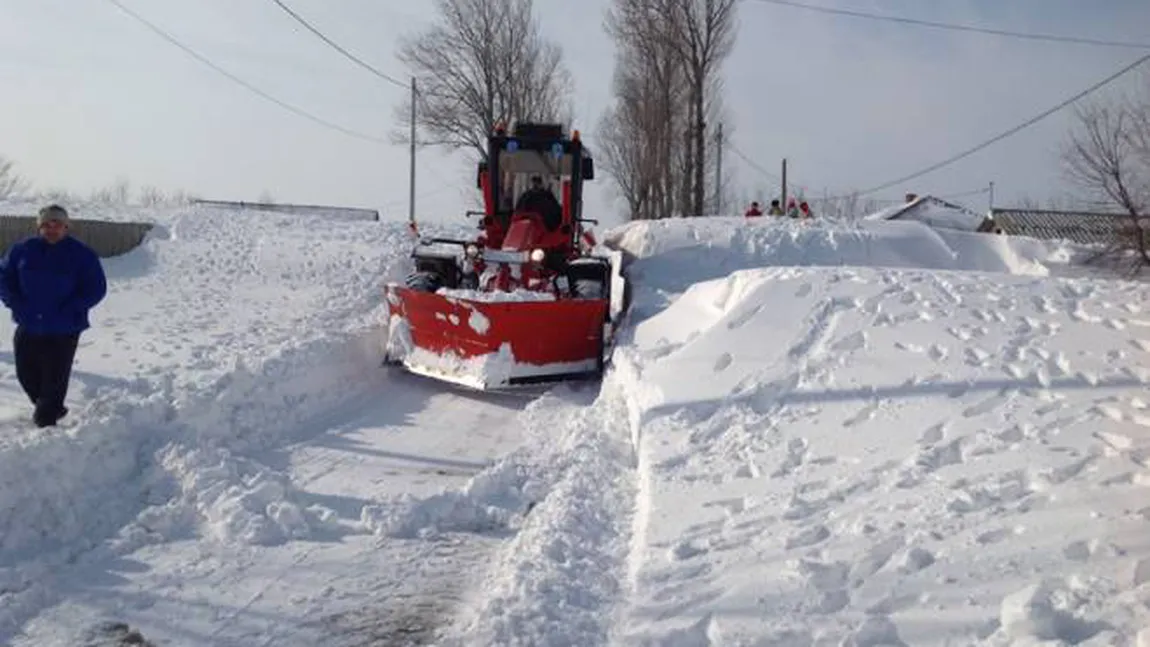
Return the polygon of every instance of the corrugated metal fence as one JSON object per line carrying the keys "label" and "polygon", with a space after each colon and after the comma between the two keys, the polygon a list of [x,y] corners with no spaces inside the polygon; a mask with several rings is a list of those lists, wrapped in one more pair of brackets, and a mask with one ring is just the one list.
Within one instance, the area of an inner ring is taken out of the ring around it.
{"label": "corrugated metal fence", "polygon": [[[154,226],[150,223],[128,222],[117,222],[77,219],[71,219],[69,229],[71,235],[91,246],[101,257],[111,257],[123,254],[140,245],[146,235]],[[36,217],[0,215],[0,246],[4,254],[12,244],[37,233]]]}

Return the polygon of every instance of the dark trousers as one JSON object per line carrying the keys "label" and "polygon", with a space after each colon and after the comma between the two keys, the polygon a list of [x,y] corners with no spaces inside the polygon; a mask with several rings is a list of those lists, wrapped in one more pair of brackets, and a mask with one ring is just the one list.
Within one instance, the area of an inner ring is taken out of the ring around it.
{"label": "dark trousers", "polygon": [[80,335],[32,335],[18,327],[14,337],[14,354],[18,381],[31,402],[35,405],[34,422],[40,426],[54,425],[66,412],[64,404],[68,389],[72,367]]}

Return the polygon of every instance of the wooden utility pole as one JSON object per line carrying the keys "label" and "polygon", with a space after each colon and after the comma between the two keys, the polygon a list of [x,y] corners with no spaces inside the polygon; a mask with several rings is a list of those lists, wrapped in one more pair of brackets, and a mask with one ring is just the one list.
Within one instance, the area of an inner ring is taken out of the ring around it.
{"label": "wooden utility pole", "polygon": [[416,145],[417,91],[416,80],[414,75],[411,80],[411,101],[410,124],[410,149],[409,172],[409,225],[414,230],[416,226],[415,221],[416,165]]}
{"label": "wooden utility pole", "polygon": [[785,210],[787,203],[787,162],[786,158],[783,158],[782,163],[782,173],[781,171],[782,184],[780,208]]}
{"label": "wooden utility pole", "polygon": [[715,216],[722,216],[723,185],[722,178],[723,142],[723,125],[721,122],[717,125],[716,140],[716,165],[715,210]]}

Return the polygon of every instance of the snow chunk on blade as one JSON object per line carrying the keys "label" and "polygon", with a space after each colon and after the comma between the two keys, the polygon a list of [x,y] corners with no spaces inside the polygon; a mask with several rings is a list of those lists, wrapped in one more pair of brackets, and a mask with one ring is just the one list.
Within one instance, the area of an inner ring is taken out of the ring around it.
{"label": "snow chunk on blade", "polygon": [[557,300],[553,293],[521,289],[512,291],[488,291],[440,288],[436,293],[450,300],[461,300],[483,302],[553,302]]}

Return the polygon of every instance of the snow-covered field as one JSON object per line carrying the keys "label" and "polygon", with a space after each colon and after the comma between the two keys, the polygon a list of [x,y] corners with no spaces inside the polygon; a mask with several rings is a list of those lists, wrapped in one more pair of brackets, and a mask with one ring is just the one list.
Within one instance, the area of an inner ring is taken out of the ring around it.
{"label": "snow-covered field", "polygon": [[31,427],[4,342],[0,433],[0,640],[17,646],[129,644],[132,629],[156,645],[928,645],[1150,645],[1150,286],[1081,275],[1067,247],[894,223],[747,222],[736,218],[634,223],[605,236],[633,256],[634,306],[603,385],[562,385],[511,395],[478,395],[380,367],[387,332],[380,284],[404,273],[409,240],[402,225],[200,208],[139,212],[160,225],[142,248],[106,263],[111,287],[79,349],[67,424],[45,433]]}

